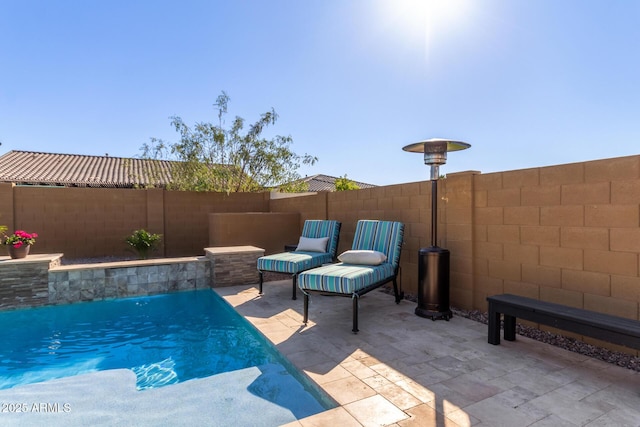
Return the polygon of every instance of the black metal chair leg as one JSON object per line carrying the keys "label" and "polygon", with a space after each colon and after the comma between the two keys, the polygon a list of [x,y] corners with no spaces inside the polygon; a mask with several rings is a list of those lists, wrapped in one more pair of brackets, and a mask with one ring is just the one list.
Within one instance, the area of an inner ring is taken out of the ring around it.
{"label": "black metal chair leg", "polygon": [[404,292],[399,292],[396,278],[394,278],[393,281],[394,292],[395,296],[395,300],[396,304],[399,304],[400,302],[404,297]]}
{"label": "black metal chair leg", "polygon": [[297,298],[297,274],[294,274],[292,280],[293,285],[292,286],[292,300],[296,300]]}
{"label": "black metal chair leg", "polygon": [[259,294],[262,295],[263,293],[263,272],[261,271],[259,271]]}
{"label": "black metal chair leg", "polygon": [[353,334],[358,333],[358,302],[359,298],[355,297],[352,297],[353,305],[353,326],[352,330]]}
{"label": "black metal chair leg", "polygon": [[308,321],[308,312],[309,300],[309,296],[306,292],[304,295],[303,301],[304,299],[304,304],[303,323],[306,325]]}

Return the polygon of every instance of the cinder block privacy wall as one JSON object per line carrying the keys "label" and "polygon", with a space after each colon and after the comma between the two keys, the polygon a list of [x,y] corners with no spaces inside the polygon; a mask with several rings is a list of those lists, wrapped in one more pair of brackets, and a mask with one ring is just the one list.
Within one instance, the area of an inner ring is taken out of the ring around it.
{"label": "cinder block privacy wall", "polygon": [[209,213],[209,247],[226,247],[237,246],[237,242],[246,242],[253,246],[261,248],[268,254],[283,252],[285,244],[297,244],[300,234],[300,214],[296,212],[249,212],[245,213]]}
{"label": "cinder block privacy wall", "polygon": [[[451,304],[460,308],[486,310],[486,295],[508,292],[637,319],[639,315],[640,289],[640,155],[619,158],[485,174],[474,171],[448,174],[447,178],[439,181],[438,245],[451,250]],[[25,187],[0,184],[0,224],[40,233],[33,253],[64,253],[66,258],[125,254],[124,238],[139,227],[164,235],[161,257],[200,255],[217,237],[209,234],[223,223],[210,223],[212,214],[292,213],[295,224],[276,234],[270,221],[254,225],[247,234],[247,222],[226,222],[224,246],[252,245],[268,236],[272,250],[293,242],[305,219],[334,219],[342,222],[339,252],[350,248],[357,219],[397,220],[405,223],[405,242],[401,258],[401,284],[407,293],[418,293],[418,249],[430,245],[431,182],[423,181],[358,190],[272,199],[269,193],[249,194],[194,193],[157,190]]]}
{"label": "cinder block privacy wall", "polygon": [[181,192],[151,189],[71,188],[66,187],[22,186],[0,183],[0,223],[8,226],[10,230],[21,229],[39,234],[36,244],[32,248],[31,253],[64,253],[65,258],[135,255],[128,251],[125,239],[136,229],[143,228],[150,232],[163,234],[162,247],[157,255],[170,257],[204,255],[204,248],[209,246],[208,214],[215,212],[269,212],[269,194]]}

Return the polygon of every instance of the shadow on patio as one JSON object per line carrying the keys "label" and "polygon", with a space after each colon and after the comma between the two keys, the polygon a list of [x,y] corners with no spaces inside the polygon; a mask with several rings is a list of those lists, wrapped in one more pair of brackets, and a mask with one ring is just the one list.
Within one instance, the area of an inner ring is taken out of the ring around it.
{"label": "shadow on patio", "polygon": [[414,315],[415,303],[404,301],[396,305],[392,296],[381,291],[366,294],[360,301],[360,333],[351,333],[351,300],[342,297],[311,295],[308,327],[302,325],[302,299],[292,301],[290,295],[290,279],[266,283],[264,296],[258,295],[257,286],[237,286],[214,289],[275,344],[290,361],[320,385],[341,407],[300,421],[293,425],[346,425],[453,426],[488,425],[529,426],[637,425],[640,418],[640,380],[636,372],[519,336],[516,342],[504,342],[499,347],[487,344],[487,325],[456,316],[450,321],[432,321]]}

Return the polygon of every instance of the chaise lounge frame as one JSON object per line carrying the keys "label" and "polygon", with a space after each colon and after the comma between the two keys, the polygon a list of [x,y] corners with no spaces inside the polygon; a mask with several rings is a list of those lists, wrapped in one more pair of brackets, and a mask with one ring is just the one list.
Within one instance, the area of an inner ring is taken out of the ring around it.
{"label": "chaise lounge frame", "polygon": [[[384,253],[387,257],[386,263],[392,266],[392,274],[386,276],[379,280],[358,287],[349,292],[340,292],[332,291],[311,285],[314,281],[337,280],[345,273],[360,268],[376,268],[380,266],[355,265],[342,262],[329,266],[319,267],[305,271],[298,276],[298,285],[304,294],[304,312],[303,321],[306,326],[308,322],[308,313],[310,294],[315,293],[322,295],[330,295],[348,297],[352,298],[353,313],[352,322],[352,333],[358,333],[359,297],[389,282],[393,283],[395,301],[397,305],[404,297],[404,292],[399,288],[397,279],[400,268],[400,256],[403,239],[404,225],[400,222],[369,220],[360,220],[357,224],[352,246],[353,250],[377,250]],[[383,231],[391,228],[390,235],[386,235]],[[393,242],[387,246],[386,242]]]}
{"label": "chaise lounge frame", "polygon": [[257,262],[257,266],[259,274],[259,294],[263,295],[264,272],[286,273],[291,274],[292,280],[292,299],[297,300],[297,277],[303,271],[329,263],[335,262],[339,241],[339,237],[341,226],[341,222],[334,220],[305,220],[301,236],[309,238],[321,238],[328,237],[327,247],[326,252],[312,252],[296,250],[260,257]]}

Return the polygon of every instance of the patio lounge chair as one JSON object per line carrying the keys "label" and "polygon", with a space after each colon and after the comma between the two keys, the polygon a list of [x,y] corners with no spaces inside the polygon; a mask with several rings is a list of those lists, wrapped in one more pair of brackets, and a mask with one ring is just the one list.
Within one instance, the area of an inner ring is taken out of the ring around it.
{"label": "patio lounge chair", "polygon": [[397,279],[403,236],[404,224],[400,222],[369,220],[361,220],[357,223],[351,251],[342,252],[338,259],[342,262],[309,270],[298,275],[298,285],[304,294],[304,324],[308,323],[308,315],[309,295],[313,293],[351,297],[353,306],[353,332],[358,333],[358,309],[359,297],[376,288],[391,281],[393,282],[396,304],[402,300],[404,294],[398,291]]}
{"label": "patio lounge chair", "polygon": [[259,274],[259,293],[263,294],[263,272],[269,272],[288,273],[292,275],[292,299],[297,300],[297,277],[300,272],[329,263],[335,262],[337,251],[341,223],[334,220],[306,220],[304,224],[301,237],[295,250],[291,252],[278,253],[258,258],[257,263]]}

